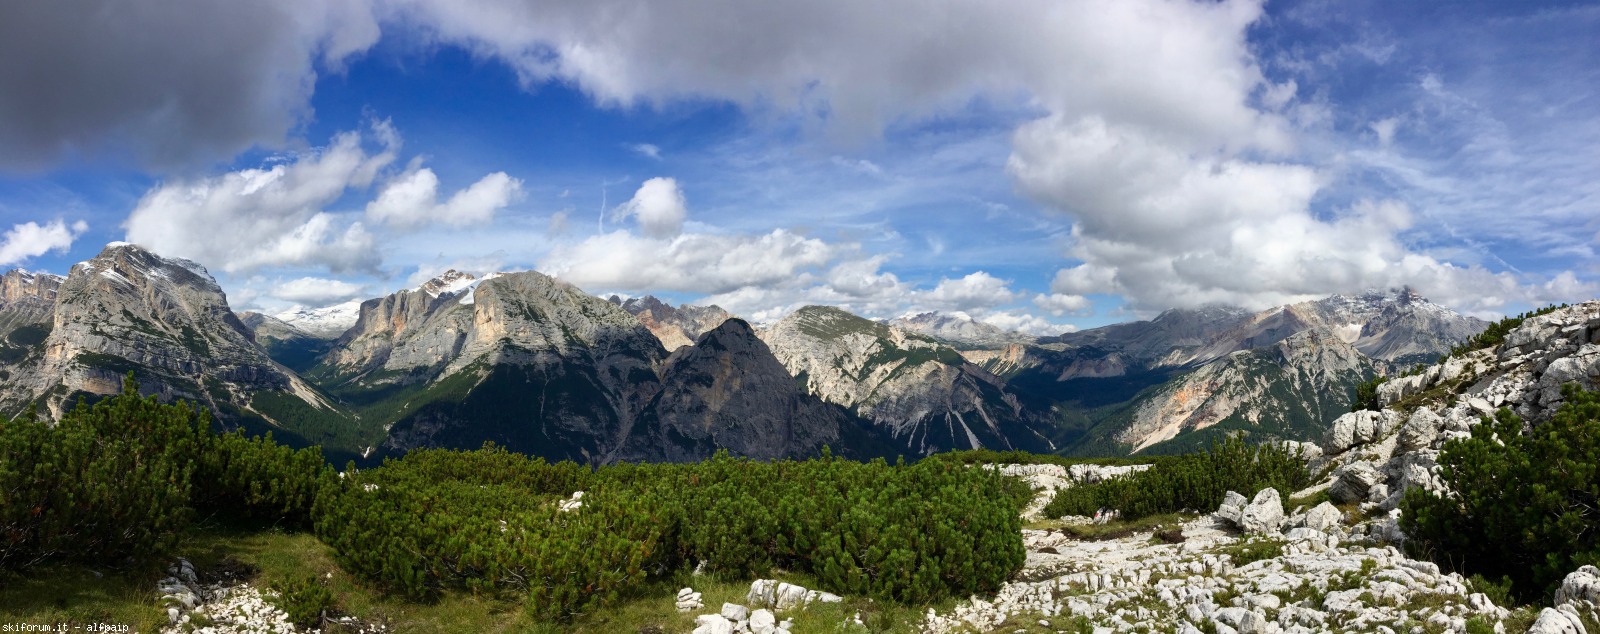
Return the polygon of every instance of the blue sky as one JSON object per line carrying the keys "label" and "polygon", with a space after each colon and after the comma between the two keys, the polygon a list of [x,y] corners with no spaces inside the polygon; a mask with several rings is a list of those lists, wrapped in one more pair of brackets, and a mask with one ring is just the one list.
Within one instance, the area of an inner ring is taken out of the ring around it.
{"label": "blue sky", "polygon": [[834,304],[876,318],[926,310],[958,311],[1003,327],[1048,334],[1215,302],[1258,308],[1367,288],[1409,285],[1455,309],[1487,316],[1600,294],[1600,3],[1098,0],[775,2],[304,0],[249,6],[220,2],[127,5],[87,1],[6,4],[0,23],[0,266],[59,272],[124,239],[208,266],[238,309],[282,310],[369,297],[414,285],[442,270],[544,270],[596,294],[655,294],[676,302],[714,303],[761,322],[808,303]]}

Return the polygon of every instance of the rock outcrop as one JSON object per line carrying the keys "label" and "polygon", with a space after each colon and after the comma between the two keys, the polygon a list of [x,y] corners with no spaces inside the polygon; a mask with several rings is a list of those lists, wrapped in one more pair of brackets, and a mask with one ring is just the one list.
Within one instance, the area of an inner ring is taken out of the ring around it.
{"label": "rock outcrop", "polygon": [[1024,621],[1042,631],[1295,633],[1346,632],[1466,631],[1470,620],[1493,631],[1506,631],[1513,613],[1472,589],[1459,574],[1441,572],[1435,564],[1411,559],[1382,541],[1387,535],[1387,519],[1347,527],[1340,512],[1328,504],[1280,515],[1275,529],[1266,521],[1241,534],[1232,515],[1268,519],[1278,498],[1276,491],[1262,490],[1250,500],[1235,492],[1216,514],[1187,521],[1177,527],[1182,541],[1155,539],[1152,530],[1101,540],[1081,540],[1063,531],[1023,529],[1027,558],[1024,569],[992,597],[973,597],[949,610],[929,610],[921,631],[933,634],[969,631],[1013,631]]}
{"label": "rock outcrop", "polygon": [[251,332],[230,309],[223,291],[203,267],[187,260],[164,258],[129,243],[112,243],[93,259],[75,265],[56,291],[48,336],[38,345],[42,348],[0,388],[0,410],[13,412],[31,402],[41,403],[43,413],[56,418],[81,394],[102,395],[117,393],[123,377],[132,372],[145,393],[157,393],[164,399],[188,399],[208,405],[225,418],[236,421],[250,412],[272,421],[271,415],[251,409],[256,393],[284,394],[308,408],[329,411],[333,408],[295,374],[272,360],[253,340]]}
{"label": "rock outcrop", "polygon": [[1511,409],[1532,426],[1547,420],[1562,403],[1561,386],[1571,382],[1591,391],[1600,385],[1600,301],[1591,301],[1528,319],[1505,336],[1504,344],[1452,357],[1412,375],[1394,378],[1378,387],[1378,396],[1385,408],[1379,412],[1352,412],[1337,419],[1323,440],[1324,456],[1312,462],[1312,468],[1329,472],[1329,496],[1343,502],[1360,502],[1368,509],[1382,511],[1395,509],[1406,489],[1419,487],[1442,492],[1437,458],[1445,442],[1470,435],[1470,429],[1502,407]]}
{"label": "rock outcrop", "polygon": [[1035,403],[1025,402],[997,377],[966,361],[957,351],[930,338],[870,321],[835,308],[809,306],[796,311],[761,334],[763,339],[790,374],[811,393],[873,423],[913,455],[925,455],[939,451],[985,447],[1000,450],[1019,448],[1045,452],[1055,448],[1048,434],[1048,411]]}
{"label": "rock outcrop", "polygon": [[720,325],[733,316],[715,305],[705,307],[686,305],[674,307],[652,296],[624,300],[614,295],[607,299],[636,317],[662,344],[670,352],[684,346],[691,345],[704,333]]}

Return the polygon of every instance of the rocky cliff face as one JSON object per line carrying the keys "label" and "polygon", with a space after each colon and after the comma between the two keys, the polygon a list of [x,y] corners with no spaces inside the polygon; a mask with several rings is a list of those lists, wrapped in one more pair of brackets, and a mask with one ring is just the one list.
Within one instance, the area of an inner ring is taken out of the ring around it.
{"label": "rocky cliff face", "polygon": [[184,398],[206,403],[225,415],[241,411],[236,403],[248,410],[255,392],[290,393],[311,407],[326,406],[307,385],[271,359],[253,342],[251,333],[229,308],[224,294],[204,268],[188,260],[162,258],[134,245],[113,243],[93,259],[75,265],[57,291],[49,335],[40,343],[41,351],[4,386],[3,406],[12,411],[37,400],[54,418],[80,394],[101,395],[117,392],[123,376],[132,371],[144,390],[168,398]]}
{"label": "rocky cliff face", "polygon": [[614,294],[608,300],[634,316],[656,337],[669,352],[684,346],[692,345],[700,335],[717,327],[733,316],[718,306],[702,306],[683,305],[675,308],[652,296],[623,300]]}
{"label": "rocky cliff face", "polygon": [[738,455],[767,459],[817,455],[825,444],[837,448],[842,455],[871,455],[858,422],[838,406],[826,403],[804,392],[745,321],[730,319],[700,336],[692,346],[679,347],[662,365],[662,387],[615,458],[627,461],[693,461],[710,457],[720,447]]}
{"label": "rocky cliff face", "polygon": [[961,349],[989,349],[1002,348],[1009,345],[1033,343],[1036,337],[1006,330],[975,320],[964,314],[949,314],[937,312],[927,312],[893,319],[887,323],[891,326],[909,332],[925,335],[950,344]]}
{"label": "rocky cliff face", "polygon": [[1447,359],[1415,375],[1392,379],[1378,388],[1384,410],[1349,413],[1337,419],[1320,443],[1321,456],[1312,467],[1330,469],[1330,479],[1323,484],[1338,502],[1360,502],[1367,511],[1378,512],[1395,510],[1404,491],[1414,486],[1442,490],[1437,459],[1445,441],[1470,435],[1470,428],[1503,406],[1511,409],[1534,427],[1549,419],[1562,403],[1561,386],[1572,382],[1587,390],[1600,389],[1600,301],[1591,301],[1527,320],[1507,335],[1502,345]]}
{"label": "rocky cliff face", "polygon": [[1112,409],[1091,409],[1092,427],[1078,442],[1081,451],[1094,453],[1147,449],[1158,443],[1178,442],[1172,449],[1188,449],[1206,440],[1187,436],[1221,424],[1221,429],[1243,429],[1288,439],[1304,440],[1316,437],[1343,412],[1356,384],[1376,374],[1390,373],[1424,359],[1433,360],[1488,325],[1427,301],[1408,289],[1327,298],[1251,313],[1223,307],[1168,311],[1152,321],[1117,325],[1064,335],[1018,351],[984,358],[985,366],[1007,377],[1015,388],[1090,409],[1126,404]]}
{"label": "rocky cliff face", "polygon": [[1349,344],[1325,330],[1305,330],[1269,346],[1232,353],[1158,388],[1153,395],[1137,400],[1125,426],[1116,432],[1115,440],[1137,452],[1188,434],[1191,446],[1205,441],[1194,433],[1220,425],[1219,430],[1244,430],[1286,439],[1305,440],[1317,437],[1334,419],[1348,410],[1348,397],[1356,384],[1375,373],[1374,363]]}
{"label": "rocky cliff face", "polygon": [[654,369],[667,354],[653,336],[632,316],[613,305],[545,275],[532,271],[473,278],[455,272],[418,288],[363,303],[360,318],[312,372],[333,390],[363,404],[365,415],[394,421],[382,446],[397,453],[419,446],[476,447],[488,439],[530,454],[595,462],[617,448],[660,386]]}
{"label": "rocky cliff face", "polygon": [[[4,367],[21,363],[32,353],[36,354],[42,350],[40,346],[52,327],[52,317],[58,290],[63,280],[60,276],[43,273],[36,273],[13,269],[0,276],[0,372],[10,373]],[[0,376],[1,381],[9,376]]]}
{"label": "rocky cliff face", "polygon": [[967,361],[953,349],[924,336],[912,334],[832,308],[811,306],[799,310],[775,324],[761,336],[781,363],[811,393],[868,420],[916,455],[945,450],[973,448],[1053,450],[1045,415],[1008,390],[1002,380]]}

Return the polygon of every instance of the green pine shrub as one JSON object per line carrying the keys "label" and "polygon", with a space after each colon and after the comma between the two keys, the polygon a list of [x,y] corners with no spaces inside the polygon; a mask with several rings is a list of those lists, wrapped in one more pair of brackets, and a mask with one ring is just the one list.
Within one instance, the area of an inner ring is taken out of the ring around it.
{"label": "green pine shrub", "polygon": [[1311,478],[1304,461],[1298,454],[1277,444],[1249,445],[1239,438],[1230,436],[1204,452],[1179,456],[1155,463],[1150,469],[1125,477],[1061,490],[1043,511],[1046,516],[1091,515],[1101,509],[1115,509],[1128,519],[1186,511],[1210,511],[1218,507],[1229,489],[1249,496],[1262,489],[1272,487],[1287,495],[1309,485]]}
{"label": "green pine shrub", "polygon": [[164,557],[198,512],[305,524],[320,479],[333,477],[316,448],[294,451],[266,439],[250,439],[238,434],[217,435],[211,431],[209,414],[184,403],[160,404],[154,396],[141,397],[130,374],[120,393],[91,405],[80,402],[53,427],[31,412],[15,420],[0,419],[0,569],[16,570],[55,558],[115,566],[142,563]]}
{"label": "green pine shrub", "polygon": [[310,512],[322,478],[333,477],[334,473],[317,448],[292,449],[275,443],[269,433],[263,437],[246,437],[241,430],[229,433],[207,435],[204,440],[206,447],[194,457],[193,503],[200,512],[218,513],[244,519],[278,521],[296,527],[309,527]]}
{"label": "green pine shrub", "polygon": [[54,557],[114,565],[145,559],[169,548],[193,514],[189,506],[191,461],[202,445],[208,418],[184,405],[161,405],[152,397],[140,398],[131,380],[126,382],[121,394],[90,406],[81,403],[53,427],[29,414],[12,421],[0,420],[0,531],[0,568],[19,569]]}
{"label": "green pine shrub", "polygon": [[1464,342],[1453,347],[1448,356],[1460,356],[1481,349],[1490,348],[1501,344],[1509,333],[1522,325],[1525,320],[1570,307],[1564,303],[1557,305],[1550,305],[1514,316],[1509,316],[1491,324],[1483,331],[1469,338]]}
{"label": "green pine shrub", "polygon": [[1419,489],[1408,490],[1402,501],[1401,525],[1412,551],[1468,574],[1511,580],[1511,593],[1526,602],[1548,595],[1570,571],[1584,564],[1600,564],[1600,393],[1581,390],[1569,383],[1562,391],[1565,401],[1550,421],[1524,431],[1524,421],[1505,408],[1472,429],[1470,437],[1447,442],[1439,458],[1441,474],[1451,493],[1440,495]]}
{"label": "green pine shrub", "polygon": [[[426,597],[451,587],[501,597],[526,596],[526,608],[540,619],[565,620],[613,602],[647,582],[703,563],[708,573],[730,579],[748,579],[780,569],[809,572],[825,589],[908,603],[993,590],[1023,564],[1018,501],[1012,480],[987,470],[940,462],[891,466],[883,461],[860,463],[833,458],[765,463],[719,455],[703,463],[680,465],[615,465],[592,472],[569,463],[551,464],[490,447],[479,451],[420,450],[374,469],[327,480],[314,512],[317,530],[345,569],[409,596]],[[561,512],[556,505],[574,490],[586,491],[581,509]]]}
{"label": "green pine shrub", "polygon": [[289,621],[300,628],[313,628],[321,625],[327,614],[333,609],[334,599],[332,591],[321,580],[314,576],[304,576],[291,579],[274,588],[274,595],[270,597],[272,603],[287,614]]}
{"label": "green pine shrub", "polygon": [[1379,411],[1383,408],[1378,396],[1378,387],[1386,382],[1389,378],[1382,376],[1377,376],[1357,384],[1354,398],[1350,407],[1351,412],[1364,411]]}

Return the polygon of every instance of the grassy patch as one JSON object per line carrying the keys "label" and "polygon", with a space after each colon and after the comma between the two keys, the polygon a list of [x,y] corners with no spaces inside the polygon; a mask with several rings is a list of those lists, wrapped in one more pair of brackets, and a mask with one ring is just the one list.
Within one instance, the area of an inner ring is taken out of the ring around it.
{"label": "grassy patch", "polygon": [[[385,623],[396,634],[451,631],[604,634],[644,632],[676,633],[692,631],[696,615],[719,613],[724,602],[744,605],[751,581],[728,581],[682,573],[642,588],[635,597],[564,624],[541,623],[531,618],[519,603],[499,601],[465,592],[447,591],[431,602],[414,602],[370,588],[338,567],[329,548],[309,533],[246,525],[203,522],[186,533],[176,552],[192,561],[203,577],[224,569],[249,571],[251,585],[268,591],[316,579],[332,593],[332,614],[355,616],[367,623]],[[166,614],[155,589],[157,580],[167,575],[160,569],[132,572],[102,571],[101,577],[82,565],[64,564],[36,567],[24,575],[0,575],[0,614],[17,623],[90,625],[95,623],[128,624],[133,632],[154,632],[166,624]],[[958,600],[950,599],[931,605],[904,605],[848,596],[843,603],[818,605],[778,613],[779,620],[793,619],[793,634],[881,633],[913,634],[929,607],[948,613]],[[678,613],[674,604],[677,589],[687,586],[702,593],[705,607],[690,613]],[[777,574],[778,579],[827,591],[806,574]],[[1038,617],[1021,620],[1016,627],[1037,626]],[[864,626],[855,626],[852,619],[859,614]],[[1069,620],[1043,617],[1066,624]],[[1080,631],[1067,624],[1065,631]]]}
{"label": "grassy patch", "polygon": [[155,593],[156,582],[165,575],[158,569],[130,572],[96,571],[77,564],[47,564],[22,573],[0,572],[0,613],[7,622],[44,625],[64,623],[81,628],[94,624],[127,625],[131,631],[154,632],[166,623],[166,614]]}
{"label": "grassy patch", "polygon": [[1152,532],[1174,528],[1196,516],[1171,513],[1126,520],[1115,520],[1100,524],[1082,524],[1070,523],[1055,519],[1047,519],[1030,522],[1025,528],[1056,531],[1080,540],[1096,541],[1121,538],[1140,532]]}
{"label": "grassy patch", "polygon": [[1261,540],[1237,543],[1216,550],[1217,554],[1228,555],[1234,566],[1242,566],[1259,561],[1280,557],[1283,552],[1283,542],[1278,540],[1265,539]]}

